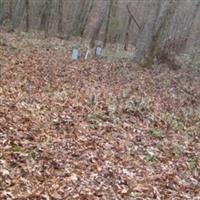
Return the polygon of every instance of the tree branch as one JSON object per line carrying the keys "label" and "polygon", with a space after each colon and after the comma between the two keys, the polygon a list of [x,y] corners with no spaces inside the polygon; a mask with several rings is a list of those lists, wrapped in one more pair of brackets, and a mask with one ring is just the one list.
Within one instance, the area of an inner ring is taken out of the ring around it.
{"label": "tree branch", "polygon": [[131,12],[131,11],[128,5],[126,7],[129,14],[139,29],[140,31],[141,29],[141,27],[134,16]]}

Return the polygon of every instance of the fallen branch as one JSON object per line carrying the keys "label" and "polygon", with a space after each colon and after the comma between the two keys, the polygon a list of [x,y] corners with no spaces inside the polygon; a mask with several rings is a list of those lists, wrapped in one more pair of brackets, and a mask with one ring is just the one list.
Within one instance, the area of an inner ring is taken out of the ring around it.
{"label": "fallen branch", "polygon": [[129,14],[139,29],[140,31],[141,29],[141,27],[134,16],[131,12],[131,11],[128,5],[126,7]]}

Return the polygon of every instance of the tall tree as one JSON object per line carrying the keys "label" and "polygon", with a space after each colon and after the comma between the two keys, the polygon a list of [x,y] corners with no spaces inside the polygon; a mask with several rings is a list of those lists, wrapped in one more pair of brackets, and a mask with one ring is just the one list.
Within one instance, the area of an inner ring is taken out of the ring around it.
{"label": "tall tree", "polygon": [[80,3],[77,5],[79,5],[76,11],[75,19],[73,23],[74,24],[73,26],[74,34],[79,36],[83,36],[83,35],[85,28],[86,25],[92,9],[94,2],[94,0],[83,0],[85,1],[80,0]]}
{"label": "tall tree", "polygon": [[45,32],[45,37],[47,37],[49,33],[48,31],[49,29],[50,20],[51,12],[53,1],[54,0],[46,0],[44,6],[42,10],[42,14],[40,26],[40,30],[44,30]]}
{"label": "tall tree", "polygon": [[95,41],[98,39],[99,33],[102,27],[105,17],[107,9],[107,3],[109,2],[105,1],[104,0],[104,4],[101,6],[100,11],[98,16],[98,20],[93,31],[93,33],[91,37],[90,43],[90,47],[93,48],[95,44]]}
{"label": "tall tree", "polygon": [[[147,17],[146,22],[143,29],[140,34],[136,47],[136,53],[135,58],[136,62],[140,63],[141,64],[145,67],[150,66],[154,63],[155,56],[159,46],[160,37],[163,32],[164,31],[168,29],[170,21],[172,18],[175,12],[179,2],[179,0],[169,0],[164,2],[160,0],[155,0],[157,1],[151,1],[150,4],[150,8],[149,13]],[[162,3],[164,3],[163,7],[162,8]],[[146,8],[149,9],[149,6]]]}
{"label": "tall tree", "polygon": [[196,18],[200,10],[200,1],[197,1],[197,3],[195,5],[192,15],[190,23],[188,28],[187,31],[186,36],[185,34],[186,41],[183,49],[185,49],[187,45],[189,42],[190,36],[193,30],[192,28],[194,24]]}
{"label": "tall tree", "polygon": [[1,2],[0,0],[1,11],[2,10],[0,14],[0,20],[1,24],[4,20],[11,20],[12,18],[12,10],[13,0],[6,0],[8,1],[3,1]]}
{"label": "tall tree", "polygon": [[109,26],[111,17],[111,13],[112,7],[114,1],[112,0],[110,0],[109,5],[107,18],[106,23],[105,35],[103,45],[105,47],[107,43],[108,39],[109,31]]}
{"label": "tall tree", "polygon": [[58,5],[59,3],[58,8],[58,16],[59,14],[58,19],[59,17],[58,22],[58,33],[61,35],[63,35],[63,0],[59,0]]}
{"label": "tall tree", "polygon": [[129,16],[128,21],[126,32],[124,43],[124,50],[127,51],[128,49],[129,40],[129,36],[130,28],[132,20],[131,16]]}
{"label": "tall tree", "polygon": [[25,4],[26,16],[26,24],[25,29],[27,33],[29,30],[29,19],[30,21],[29,16],[29,0],[25,0]]}
{"label": "tall tree", "polygon": [[80,29],[80,36],[83,36],[85,29],[86,26],[91,12],[94,4],[94,0],[90,0],[88,3],[87,7],[88,9],[88,11],[87,11],[81,26]]}
{"label": "tall tree", "polygon": [[131,23],[133,21],[136,25],[139,30],[141,30],[141,26],[138,22],[134,15],[132,13],[130,8],[130,4],[127,4],[126,8],[129,15],[128,19],[128,23],[127,25],[125,37],[124,44],[124,50],[127,51],[128,49],[129,39],[129,35]]}

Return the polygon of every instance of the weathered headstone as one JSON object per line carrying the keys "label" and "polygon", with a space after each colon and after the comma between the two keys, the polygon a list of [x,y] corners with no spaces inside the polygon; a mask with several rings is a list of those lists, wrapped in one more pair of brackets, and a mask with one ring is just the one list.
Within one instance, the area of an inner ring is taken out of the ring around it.
{"label": "weathered headstone", "polygon": [[99,46],[97,46],[95,50],[95,55],[97,58],[101,57],[102,52],[102,48]]}
{"label": "weathered headstone", "polygon": [[74,47],[72,49],[72,54],[71,55],[72,61],[74,61],[78,59],[79,53],[78,48]]}

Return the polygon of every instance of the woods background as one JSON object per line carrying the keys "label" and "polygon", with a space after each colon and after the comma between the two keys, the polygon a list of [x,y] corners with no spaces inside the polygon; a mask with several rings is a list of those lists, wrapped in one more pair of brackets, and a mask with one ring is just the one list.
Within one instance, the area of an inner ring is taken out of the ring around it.
{"label": "woods background", "polygon": [[[193,50],[200,46],[200,0],[141,0],[33,0],[0,0],[0,23],[16,29],[26,31],[44,31],[46,36],[56,36],[65,39],[78,36],[90,40],[90,45],[94,46],[96,41],[102,41],[104,47],[108,44],[121,43],[126,51],[130,44],[136,47],[136,60],[140,61],[145,58],[148,64],[153,62],[152,60],[157,53],[162,49],[167,49],[168,52],[192,52],[194,59],[198,52]],[[166,55],[158,55],[165,59]]]}

